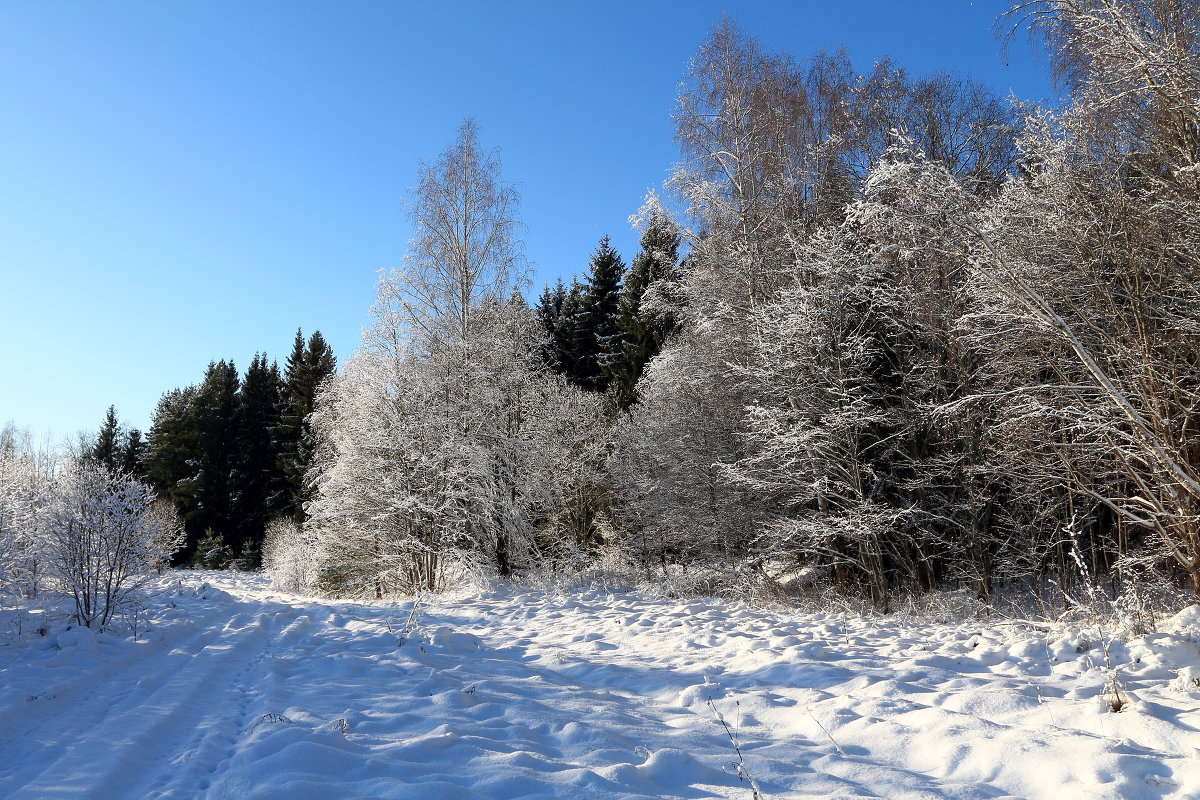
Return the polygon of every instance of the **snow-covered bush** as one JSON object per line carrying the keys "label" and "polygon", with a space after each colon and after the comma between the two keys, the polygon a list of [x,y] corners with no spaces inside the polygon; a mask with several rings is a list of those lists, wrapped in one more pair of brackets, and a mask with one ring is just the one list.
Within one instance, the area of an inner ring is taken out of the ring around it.
{"label": "snow-covered bush", "polygon": [[15,594],[25,597],[37,595],[41,577],[41,542],[38,532],[37,521],[46,497],[46,488],[31,458],[0,458],[0,595]]}
{"label": "snow-covered bush", "polygon": [[263,567],[275,586],[285,591],[300,593],[314,591],[316,582],[318,565],[315,538],[311,533],[307,533],[291,518],[277,518],[270,523],[266,531],[262,551]]}
{"label": "snow-covered bush", "polygon": [[111,472],[98,465],[76,461],[61,469],[54,479],[41,526],[46,563],[54,588],[73,600],[75,621],[86,626],[103,628],[115,618],[133,608],[145,579],[168,562],[169,558],[183,543],[183,529],[170,507],[156,504],[151,488],[132,478]]}

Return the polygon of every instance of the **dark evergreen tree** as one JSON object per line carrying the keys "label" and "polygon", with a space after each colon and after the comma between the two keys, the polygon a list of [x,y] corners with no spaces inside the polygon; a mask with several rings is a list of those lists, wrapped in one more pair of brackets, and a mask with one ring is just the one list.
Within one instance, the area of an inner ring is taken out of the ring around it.
{"label": "dark evergreen tree", "polygon": [[618,402],[623,409],[636,401],[636,385],[649,361],[659,353],[664,341],[677,325],[668,286],[678,281],[678,252],[680,239],[677,227],[656,204],[650,211],[640,241],[641,248],[623,279],[620,297],[619,325],[620,331],[619,350],[610,362],[609,371],[617,390]]}
{"label": "dark evergreen tree", "polygon": [[620,306],[620,285],[625,266],[619,254],[611,245],[609,237],[604,236],[591,257],[579,313],[579,326],[575,337],[580,349],[577,355],[577,381],[582,387],[595,391],[604,391],[609,386],[612,376],[610,370],[619,358],[621,343],[619,322]]}
{"label": "dark evergreen tree", "polygon": [[120,468],[124,473],[143,481],[146,476],[146,469],[145,460],[148,450],[148,443],[139,429],[132,427],[124,437],[120,461]]}
{"label": "dark evergreen tree", "polygon": [[287,359],[283,381],[283,405],[280,420],[275,432],[278,451],[278,464],[282,477],[282,489],[274,498],[273,507],[279,513],[291,516],[301,523],[304,518],[303,505],[307,496],[304,484],[304,476],[311,462],[313,446],[312,436],[306,418],[312,412],[316,395],[322,382],[336,370],[336,360],[331,349],[319,331],[313,332],[306,345],[302,332],[298,328],[292,352]]}
{"label": "dark evergreen tree", "polygon": [[235,511],[240,505],[240,486],[235,473],[237,462],[239,392],[240,380],[234,363],[222,360],[210,364],[193,400],[193,416],[196,433],[196,447],[192,454],[193,473],[186,481],[191,484],[193,505],[185,516],[189,547],[193,546],[206,531],[211,529],[236,551],[241,547],[241,527],[235,521]]}
{"label": "dark evergreen tree", "polygon": [[159,399],[148,438],[149,444],[145,459],[146,478],[159,497],[170,499],[185,522],[188,538],[185,549],[176,555],[176,563],[185,563],[191,558],[203,529],[198,532],[188,521],[193,515],[197,500],[195,474],[200,434],[197,424],[196,401],[198,387],[191,386],[169,391]]}
{"label": "dark evergreen tree", "polygon": [[107,410],[105,420],[89,453],[84,455],[111,472],[116,472],[122,465],[122,432],[118,417],[114,406],[110,405]]}
{"label": "dark evergreen tree", "polygon": [[276,362],[268,362],[266,354],[256,354],[242,380],[237,407],[235,467],[238,489],[234,510],[234,540],[239,544],[238,557],[248,566],[253,567],[271,514],[271,498],[283,488],[283,476],[279,467],[279,454],[274,434],[280,423],[282,398],[282,381]]}
{"label": "dark evergreen tree", "polygon": [[241,380],[232,361],[211,362],[200,385],[166,392],[158,403],[147,443],[136,429],[122,435],[113,410],[95,452],[108,452],[108,440],[115,438],[117,468],[145,477],[158,494],[173,503],[184,522],[188,543],[177,556],[178,563],[198,562],[200,540],[222,542],[238,567],[256,567],[267,522],[276,515],[300,515],[303,501],[303,475],[310,458],[311,438],[305,421],[319,385],[336,368],[332,351],[318,331],[306,341],[299,331],[284,380],[276,363],[258,352]]}
{"label": "dark evergreen tree", "polygon": [[141,479],[145,479],[145,467],[144,460],[147,444],[138,429],[127,429],[121,423],[114,406],[110,406],[107,411],[105,420],[92,446],[84,453],[84,457],[98,464],[113,473],[119,473]]}
{"label": "dark evergreen tree", "polygon": [[583,385],[584,376],[586,372],[589,354],[594,354],[594,348],[589,345],[584,317],[585,297],[585,287],[574,278],[563,300],[559,317],[559,324],[555,342],[555,349],[559,372],[577,385]]}
{"label": "dark evergreen tree", "polygon": [[561,278],[558,278],[554,286],[547,285],[543,290],[532,312],[544,337],[541,349],[541,353],[546,366],[556,372],[562,373],[565,371],[563,362],[564,352],[562,345],[563,322],[562,318],[563,308],[568,292]]}

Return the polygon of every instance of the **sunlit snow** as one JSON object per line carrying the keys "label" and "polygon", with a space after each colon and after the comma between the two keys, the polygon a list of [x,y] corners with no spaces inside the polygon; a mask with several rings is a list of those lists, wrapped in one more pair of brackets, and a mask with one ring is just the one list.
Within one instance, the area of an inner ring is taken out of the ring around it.
{"label": "sunlit snow", "polygon": [[[615,589],[562,593],[504,589],[412,605],[320,601],[281,594],[263,577],[232,573],[177,573],[167,577],[137,638],[56,624],[40,634],[36,617],[14,618],[0,645],[0,798],[179,798],[753,798],[752,778],[764,798],[1182,798],[1200,795],[1200,610],[1191,608],[1163,626],[1164,633],[1124,639],[1101,627],[989,622],[950,624],[768,610],[715,599],[666,599]],[[1112,712],[1114,674],[1124,708]]]}

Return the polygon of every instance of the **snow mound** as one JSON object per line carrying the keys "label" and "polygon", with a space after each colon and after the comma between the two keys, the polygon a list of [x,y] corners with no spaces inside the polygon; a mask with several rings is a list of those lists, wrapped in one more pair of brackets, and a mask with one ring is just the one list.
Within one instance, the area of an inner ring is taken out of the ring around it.
{"label": "snow mound", "polygon": [[426,650],[436,650],[445,655],[470,655],[482,648],[483,642],[479,637],[469,633],[458,631],[445,626],[441,626],[427,634]]}
{"label": "snow mound", "polygon": [[1190,638],[1194,641],[1200,641],[1200,605],[1192,605],[1183,609],[1161,626],[1162,631]]}

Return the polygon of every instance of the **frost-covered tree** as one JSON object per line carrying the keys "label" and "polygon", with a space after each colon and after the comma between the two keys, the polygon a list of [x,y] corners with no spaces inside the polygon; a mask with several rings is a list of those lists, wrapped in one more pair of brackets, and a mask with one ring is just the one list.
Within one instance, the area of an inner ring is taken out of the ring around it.
{"label": "frost-covered tree", "polygon": [[310,530],[306,530],[292,518],[278,517],[267,526],[262,547],[263,568],[274,585],[285,591],[300,593],[312,592],[316,589],[318,564],[316,543]]}
{"label": "frost-covered tree", "polygon": [[656,194],[651,192],[639,212],[630,219],[641,230],[640,249],[622,279],[619,307],[617,344],[608,360],[608,371],[616,388],[618,404],[626,408],[636,400],[636,386],[650,360],[659,353],[668,335],[676,329],[681,311],[678,299],[680,233],[677,226],[665,210]]}
{"label": "frost-covered tree", "polygon": [[[614,467],[627,539],[655,548],[662,565],[720,557],[780,574],[803,564],[827,566],[843,588],[862,587],[883,607],[894,591],[929,589],[947,580],[969,581],[986,595],[996,552],[989,508],[999,489],[980,466],[984,459],[969,421],[935,416],[939,406],[969,383],[975,357],[956,335],[965,302],[959,263],[932,257],[913,264],[885,237],[864,229],[853,215],[872,175],[899,141],[964,178],[978,195],[996,191],[1012,163],[1011,114],[979,85],[942,75],[916,82],[886,62],[869,75],[856,77],[844,52],[821,52],[801,64],[764,48],[726,21],[715,28],[692,62],[674,120],[685,159],[672,181],[691,214],[688,263],[669,286],[683,312],[677,337],[647,370],[636,392],[651,405],[635,409],[620,427]],[[699,524],[674,510],[712,508]]]}
{"label": "frost-covered tree", "polygon": [[147,485],[84,462],[67,465],[56,475],[41,523],[48,571],[57,588],[73,600],[77,623],[103,629],[116,617],[130,610],[145,580],[154,571],[166,565],[183,540],[182,528],[171,509],[155,505],[153,494]]}
{"label": "frost-covered tree", "polygon": [[451,569],[472,566],[505,575],[524,567],[556,535],[547,528],[562,529],[569,514],[559,509],[555,499],[573,500],[566,480],[553,481],[554,444],[586,433],[578,420],[572,420],[567,431],[553,429],[566,387],[541,367],[532,317],[522,303],[483,306],[471,326],[474,335],[459,347],[419,355],[406,343],[391,351],[387,340],[398,341],[393,330],[375,325],[370,340],[322,394],[313,420],[320,442],[310,528],[319,539],[321,570],[318,581],[324,589],[380,596],[391,592],[442,589]]}
{"label": "frost-covered tree", "polygon": [[30,450],[13,448],[6,451],[0,448],[0,595],[15,594],[28,598],[35,597],[41,589],[46,570],[41,521],[48,498],[51,476],[46,464],[40,462]]}
{"label": "frost-covered tree", "polygon": [[562,385],[547,374],[542,356],[544,345],[532,312],[516,292],[526,282],[516,239],[515,194],[500,178],[498,156],[480,149],[474,124],[465,122],[456,141],[433,166],[424,165],[410,209],[417,231],[405,266],[383,277],[363,347],[320,397],[313,420],[320,444],[311,525],[318,542],[320,564],[318,582],[322,589],[380,596],[390,592],[442,588],[452,568],[468,566],[508,575],[530,563],[545,523],[554,516],[546,437],[537,420],[555,406]]}
{"label": "frost-covered tree", "polygon": [[727,373],[719,352],[712,349],[704,339],[683,338],[669,346],[650,364],[638,388],[639,402],[620,418],[613,434],[614,450],[608,465],[617,492],[616,513],[623,546],[641,565],[649,577],[671,575],[672,570],[700,564],[731,566],[748,554],[762,509],[756,497],[729,481],[723,466],[742,457],[742,409],[729,402],[730,392],[719,376]]}
{"label": "frost-covered tree", "polygon": [[498,151],[486,151],[479,142],[477,124],[470,117],[461,123],[456,141],[433,163],[420,163],[418,186],[413,190],[407,208],[415,232],[404,265],[387,278],[388,301],[403,320],[406,331],[416,346],[427,347],[469,338],[473,312],[487,301],[503,302],[528,280],[520,239],[519,202],[515,188],[501,178],[501,164]]}

